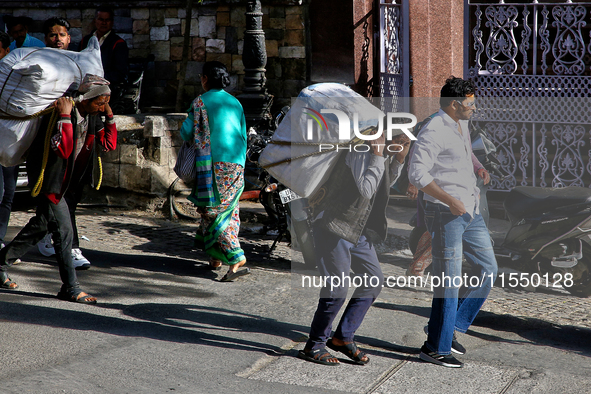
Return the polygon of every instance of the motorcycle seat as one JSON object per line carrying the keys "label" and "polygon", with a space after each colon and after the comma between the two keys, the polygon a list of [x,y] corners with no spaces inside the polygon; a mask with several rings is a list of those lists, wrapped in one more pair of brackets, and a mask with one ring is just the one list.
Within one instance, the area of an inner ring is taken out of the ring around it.
{"label": "motorcycle seat", "polygon": [[580,187],[550,188],[546,188],[526,186],[519,186],[511,190],[504,202],[504,207],[511,218],[522,218],[532,215],[539,215],[559,207],[580,204],[587,204],[591,205],[591,189]]}

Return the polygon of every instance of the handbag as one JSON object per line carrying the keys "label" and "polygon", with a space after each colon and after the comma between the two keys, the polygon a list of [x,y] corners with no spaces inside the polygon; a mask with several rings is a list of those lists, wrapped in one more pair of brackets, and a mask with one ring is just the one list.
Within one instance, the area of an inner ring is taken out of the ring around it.
{"label": "handbag", "polygon": [[197,171],[196,165],[197,153],[196,146],[193,140],[189,142],[185,141],[182,145],[179,150],[177,157],[176,163],[173,169],[176,174],[183,182],[188,183],[192,182],[196,179]]}

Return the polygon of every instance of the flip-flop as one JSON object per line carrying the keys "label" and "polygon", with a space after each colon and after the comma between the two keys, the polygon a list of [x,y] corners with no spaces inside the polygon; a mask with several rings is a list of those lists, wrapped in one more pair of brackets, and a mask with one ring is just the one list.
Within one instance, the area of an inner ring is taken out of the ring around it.
{"label": "flip-flop", "polygon": [[298,353],[298,358],[308,361],[324,365],[329,365],[334,366],[339,365],[339,362],[330,362],[326,359],[332,358],[336,358],[325,349],[327,348],[322,348],[320,349],[312,350],[308,351],[300,350]]}
{"label": "flip-flop", "polygon": [[60,291],[57,295],[57,298],[61,300],[79,303],[88,304],[96,304],[97,302],[96,300],[90,301],[89,298],[94,298],[94,297],[88,294],[84,296],[77,298],[80,293],[74,294],[69,293]]}
{"label": "flip-flop", "polygon": [[342,345],[335,345],[332,341],[332,339],[329,339],[326,345],[331,349],[339,352],[344,354],[356,364],[361,365],[366,365],[369,361],[369,356],[366,361],[363,361],[363,357],[367,355],[356,346],[355,341],[348,344]]}
{"label": "flip-flop", "polygon": [[244,276],[250,274],[250,268],[246,267],[246,268],[239,270],[236,272],[229,272],[224,275],[221,279],[220,281],[223,282],[229,282],[234,280],[242,276]]}
{"label": "flip-flop", "polygon": [[7,277],[4,282],[3,281],[0,285],[0,287],[6,289],[13,290],[18,288],[18,284],[17,284]]}

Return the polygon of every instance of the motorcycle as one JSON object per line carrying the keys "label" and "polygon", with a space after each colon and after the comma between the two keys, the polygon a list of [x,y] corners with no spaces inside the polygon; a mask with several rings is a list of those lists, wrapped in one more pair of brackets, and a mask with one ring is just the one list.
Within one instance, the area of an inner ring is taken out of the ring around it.
{"label": "motorcycle", "polygon": [[[314,247],[311,227],[307,213],[307,200],[299,196],[272,176],[263,168],[259,166],[258,184],[260,185],[259,201],[263,206],[268,216],[268,220],[263,227],[263,232],[276,231],[277,235],[268,253],[269,257],[275,249],[278,243],[284,239],[302,253],[305,267],[311,269],[315,268]],[[261,153],[269,142],[275,129],[289,110],[289,107],[284,107],[274,118],[271,129],[258,130],[254,127],[250,127],[248,137],[247,160],[257,165]]]}
{"label": "motorcycle", "polygon": [[[583,187],[548,188],[520,186],[510,191],[504,201],[503,205],[511,226],[500,245],[494,245],[494,251],[499,265],[514,269],[518,272],[508,274],[500,273],[496,285],[534,289],[539,286],[556,287],[561,286],[573,295],[588,297],[591,293],[591,190]],[[484,130],[472,127],[472,142],[473,152],[488,171],[492,174],[503,177],[496,154],[496,148]],[[413,227],[409,242],[410,250],[415,253],[418,241],[426,229],[423,223],[417,223],[416,216],[409,222]],[[481,212],[488,226],[488,203],[486,197],[487,188],[479,178],[479,186],[481,190]]]}

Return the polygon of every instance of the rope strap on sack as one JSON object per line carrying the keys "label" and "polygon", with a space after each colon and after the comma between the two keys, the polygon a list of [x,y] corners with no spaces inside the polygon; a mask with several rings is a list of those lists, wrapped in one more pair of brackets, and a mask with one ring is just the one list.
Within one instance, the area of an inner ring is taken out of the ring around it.
{"label": "rope strap on sack", "polygon": [[99,178],[97,184],[98,185],[94,188],[97,190],[99,190],[102,183],[103,174],[102,161],[100,156],[97,156],[99,169]]}
{"label": "rope strap on sack", "polygon": [[53,111],[48,125],[45,137],[41,170],[37,181],[31,192],[32,197],[37,197],[40,193],[43,182],[45,169],[47,164],[49,153],[51,137],[53,129],[56,125],[58,116],[58,111],[52,107],[47,109]]}

